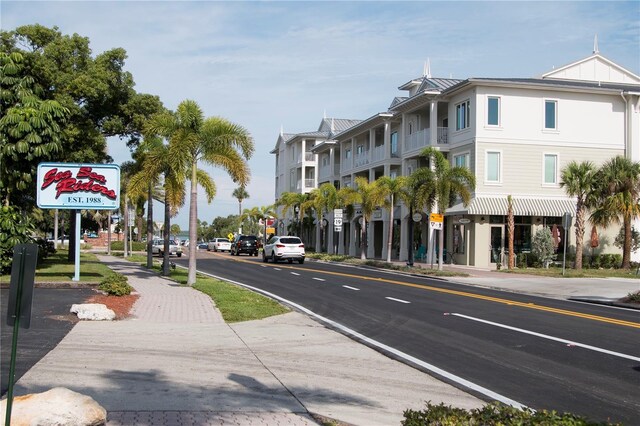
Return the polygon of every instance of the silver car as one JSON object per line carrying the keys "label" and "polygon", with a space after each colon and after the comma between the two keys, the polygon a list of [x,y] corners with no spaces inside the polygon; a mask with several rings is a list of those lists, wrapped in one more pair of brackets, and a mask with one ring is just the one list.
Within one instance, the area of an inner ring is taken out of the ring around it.
{"label": "silver car", "polygon": [[[164,240],[158,239],[153,239],[152,254],[157,254],[160,256],[164,256]],[[178,257],[182,257],[182,247],[178,245],[171,241],[169,248],[169,255],[175,255]]]}
{"label": "silver car", "polygon": [[267,262],[271,260],[275,263],[281,260],[286,260],[291,264],[295,259],[301,264],[303,264],[305,259],[305,249],[304,244],[299,237],[291,236],[273,236],[265,245],[263,251],[263,262]]}
{"label": "silver car", "polygon": [[231,249],[231,242],[226,238],[215,238],[209,242],[208,245],[207,250],[216,252],[221,251],[230,251]]}

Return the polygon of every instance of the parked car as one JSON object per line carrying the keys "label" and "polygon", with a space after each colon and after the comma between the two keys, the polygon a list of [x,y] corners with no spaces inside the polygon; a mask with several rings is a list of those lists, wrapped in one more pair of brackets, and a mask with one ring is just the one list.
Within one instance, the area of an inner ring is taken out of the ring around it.
{"label": "parked car", "polygon": [[230,255],[238,255],[244,253],[251,255],[258,256],[259,249],[257,243],[257,237],[253,235],[238,235],[231,244]]}
{"label": "parked car", "polygon": [[218,252],[219,251],[230,251],[231,249],[231,242],[226,238],[215,238],[209,242],[208,245],[207,249],[210,251]]}
{"label": "parked car", "polygon": [[299,237],[291,236],[273,236],[265,245],[263,251],[263,262],[267,263],[270,259],[275,263],[281,260],[286,260],[291,264],[295,259],[301,264],[303,264],[305,259],[305,249],[304,244]]}
{"label": "parked car", "polygon": [[[160,239],[153,239],[152,254],[157,254],[160,256],[164,256],[164,240]],[[175,255],[178,257],[182,257],[182,247],[173,243],[175,242],[170,242],[169,249],[169,255]]]}
{"label": "parked car", "polygon": [[208,243],[199,243],[197,247],[200,250],[208,250]]}

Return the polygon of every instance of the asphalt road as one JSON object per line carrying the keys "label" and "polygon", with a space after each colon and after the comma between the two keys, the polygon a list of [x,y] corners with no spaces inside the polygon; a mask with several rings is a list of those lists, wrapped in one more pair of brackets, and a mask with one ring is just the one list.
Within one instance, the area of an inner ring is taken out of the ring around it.
{"label": "asphalt road", "polygon": [[[223,254],[199,253],[198,270],[247,284],[286,299],[418,360],[417,368],[424,368],[425,363],[443,370],[436,375],[466,390],[471,388],[456,381],[461,378],[501,396],[532,408],[572,412],[596,420],[621,421],[628,425],[639,424],[640,412],[640,315],[635,311],[501,292],[426,278],[406,276],[359,268],[313,262],[298,265],[263,263],[261,258]],[[479,396],[491,401],[491,396],[481,391]],[[186,264],[186,259],[178,259],[177,263]]]}
{"label": "asphalt road", "polygon": [[[31,323],[28,329],[18,328],[18,338],[15,375],[16,381],[61,341],[75,324],[78,320],[76,315],[69,312],[72,304],[83,303],[89,297],[96,294],[92,289],[66,289],[34,288],[33,295]],[[0,395],[4,395],[7,391],[12,344],[13,326],[7,326],[7,316],[9,289],[0,289],[0,358]]]}

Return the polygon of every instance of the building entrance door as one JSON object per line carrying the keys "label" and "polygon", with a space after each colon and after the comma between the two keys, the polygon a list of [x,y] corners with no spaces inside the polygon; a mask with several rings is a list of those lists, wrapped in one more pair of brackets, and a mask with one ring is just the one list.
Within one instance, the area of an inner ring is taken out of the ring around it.
{"label": "building entrance door", "polygon": [[504,225],[491,225],[490,230],[490,263],[494,265],[501,261],[501,255],[503,251],[504,243]]}

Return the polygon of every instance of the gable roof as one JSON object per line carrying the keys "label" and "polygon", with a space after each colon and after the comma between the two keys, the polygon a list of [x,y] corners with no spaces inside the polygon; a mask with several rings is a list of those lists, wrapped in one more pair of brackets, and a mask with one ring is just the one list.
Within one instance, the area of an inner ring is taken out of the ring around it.
{"label": "gable roof", "polygon": [[361,122],[362,120],[351,119],[329,118],[323,118],[318,129],[319,132],[327,132],[331,134],[339,133]]}
{"label": "gable roof", "polygon": [[640,76],[638,76],[596,52],[590,56],[546,73],[541,76],[542,79],[555,79],[602,82],[629,84],[640,84]]}

